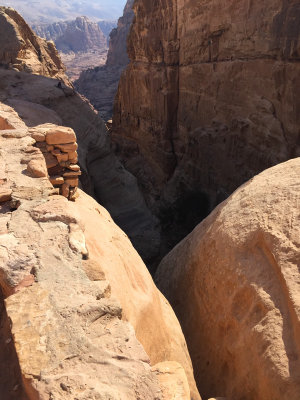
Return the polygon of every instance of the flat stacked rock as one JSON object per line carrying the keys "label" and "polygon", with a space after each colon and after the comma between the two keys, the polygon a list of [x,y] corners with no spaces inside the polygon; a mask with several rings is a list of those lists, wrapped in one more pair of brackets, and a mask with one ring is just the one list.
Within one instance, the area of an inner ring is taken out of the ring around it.
{"label": "flat stacked rock", "polygon": [[69,199],[73,198],[77,189],[81,173],[79,165],[77,165],[78,159],[76,137],[75,132],[69,127],[58,126],[53,124],[44,124],[30,129],[31,136],[36,142],[36,147],[38,147],[44,155],[49,176],[50,181],[54,187],[59,189],[59,194],[60,194]]}

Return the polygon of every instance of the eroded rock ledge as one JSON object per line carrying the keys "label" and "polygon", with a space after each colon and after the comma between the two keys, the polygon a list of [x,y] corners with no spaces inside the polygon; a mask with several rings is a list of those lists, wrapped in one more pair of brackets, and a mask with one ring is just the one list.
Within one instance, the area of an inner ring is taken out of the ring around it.
{"label": "eroded rock ledge", "polygon": [[[94,398],[163,400],[168,393],[182,394],[182,399],[189,400],[192,392],[193,398],[200,399],[194,382],[191,364],[181,329],[171,308],[156,288],[146,268],[125,235],[113,222],[108,212],[87,195],[80,191],[76,201],[72,202],[59,195],[50,182],[42,152],[33,146],[46,127],[28,128],[11,107],[0,104],[0,189],[0,286],[5,298],[5,306],[1,306],[1,331],[5,337],[0,342],[1,350],[8,358],[0,367],[0,386],[1,400],[69,399],[87,400]],[[44,164],[45,176],[32,175],[27,157],[32,154]],[[62,133],[62,128],[52,126],[45,135],[49,147],[49,136],[57,144],[58,132]],[[73,131],[65,129],[69,141],[71,136],[75,141]]]}

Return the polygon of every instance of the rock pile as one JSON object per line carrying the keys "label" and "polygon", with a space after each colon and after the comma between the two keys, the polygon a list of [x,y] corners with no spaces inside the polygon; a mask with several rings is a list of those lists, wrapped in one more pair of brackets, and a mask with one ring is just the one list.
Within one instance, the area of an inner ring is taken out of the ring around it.
{"label": "rock pile", "polygon": [[[50,181],[55,188],[59,188],[59,194],[60,194],[69,199],[73,198],[77,189],[81,173],[79,165],[77,165],[78,159],[76,137],[75,132],[71,128],[49,124],[44,124],[30,129],[31,136],[36,142],[36,147],[38,147],[44,155],[45,159]],[[34,168],[37,163],[34,159],[28,163],[27,169],[31,171],[36,176],[43,176],[43,175],[39,168]]]}

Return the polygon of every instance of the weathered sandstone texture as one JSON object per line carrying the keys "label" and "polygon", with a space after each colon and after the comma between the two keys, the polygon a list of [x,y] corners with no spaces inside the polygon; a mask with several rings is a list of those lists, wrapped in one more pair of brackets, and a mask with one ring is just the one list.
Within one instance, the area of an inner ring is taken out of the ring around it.
{"label": "weathered sandstone texture", "polygon": [[138,0],[133,4],[136,15],[129,37],[128,53],[131,61],[120,82],[113,119],[113,134],[120,157],[125,163],[125,167],[135,175],[150,207],[160,218],[165,235],[164,244],[167,248],[185,235],[211,210],[248,179],[265,169],[300,154],[299,142],[300,106],[299,100],[300,82],[299,44],[300,40],[300,8],[299,1],[274,0],[232,1],[207,0],[203,1],[179,0],[154,1]]}
{"label": "weathered sandstone texture", "polygon": [[0,64],[21,71],[26,71],[35,74],[65,79],[64,73],[65,69],[59,57],[56,49],[53,43],[42,39],[36,36],[20,15],[12,8],[0,6]]}
{"label": "weathered sandstone texture", "polygon": [[[128,238],[113,222],[107,211],[87,195],[80,191],[74,203],[57,194],[47,176],[39,177],[28,174],[25,158],[33,151],[42,153],[33,146],[37,137],[38,126],[33,139],[31,130],[22,122],[12,108],[0,103],[0,119],[10,126],[0,130],[0,187],[11,188],[10,198],[0,199],[0,287],[5,301],[1,298],[0,333],[0,386],[1,400],[56,400],[125,399],[166,400],[171,388],[175,389],[174,399],[190,390],[194,399],[200,399],[194,382],[192,368],[184,338],[179,324],[170,306],[155,286],[145,266],[132,246]],[[66,136],[74,136],[74,132],[58,129],[55,135],[46,133],[46,142],[63,142]]]}
{"label": "weathered sandstone texture", "polygon": [[74,82],[76,89],[90,100],[93,105],[99,112],[102,118],[107,121],[112,118],[114,100],[117,90],[121,74],[127,65],[129,61],[127,53],[127,38],[132,22],[134,15],[132,8],[134,0],[128,0],[124,9],[123,16],[119,19],[117,28],[113,29],[110,35],[109,49],[105,66],[98,67],[82,72],[78,80]]}
{"label": "weathered sandstone texture", "polygon": [[27,170],[34,176],[39,177],[49,175],[49,178],[54,187],[59,189],[59,194],[69,199],[74,198],[79,182],[79,177],[81,174],[80,168],[77,164],[78,160],[76,136],[74,131],[70,128],[47,123],[28,129],[32,137],[36,142],[36,147],[40,149],[44,157],[46,174],[41,166],[39,151],[33,158],[30,154],[30,160],[27,166]]}
{"label": "weathered sandstone texture", "polygon": [[[72,89],[65,75],[61,78],[65,83],[60,82],[56,79],[7,69],[0,66],[0,101],[12,106],[29,127],[51,123],[72,128],[76,134],[78,145],[78,159],[82,174],[81,183],[84,190],[95,197],[100,204],[107,208],[118,225],[126,231],[136,248],[145,260],[150,258],[157,253],[160,241],[160,232],[157,226],[157,219],[150,213],[138,186],[135,177],[126,170],[114,154],[111,148],[111,141],[104,123],[89,102]],[[30,39],[34,43],[40,43],[29,27],[25,25],[24,30],[29,31],[32,36],[28,36],[27,46],[32,46]],[[12,22],[10,31],[14,31],[17,38],[19,37]],[[19,16],[16,20],[26,24]],[[42,63],[37,70],[43,71]],[[4,9],[11,13],[16,13],[10,9]],[[0,40],[5,40],[5,32],[3,36]]]}
{"label": "weathered sandstone texture", "polygon": [[158,268],[156,279],[159,287],[172,304],[179,319],[188,344],[194,367],[196,379],[200,393],[205,398],[212,396],[225,396],[229,399],[240,400],[266,399],[273,400],[298,400],[300,396],[300,242],[300,157],[267,170],[252,179],[232,194],[229,199],[221,204],[185,239],[165,257]]}

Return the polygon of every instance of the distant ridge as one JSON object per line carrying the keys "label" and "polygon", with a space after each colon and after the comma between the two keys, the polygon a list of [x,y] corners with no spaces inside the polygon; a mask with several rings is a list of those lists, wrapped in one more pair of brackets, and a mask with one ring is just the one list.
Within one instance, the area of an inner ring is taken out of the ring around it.
{"label": "distant ridge", "polygon": [[2,0],[1,5],[13,7],[20,13],[29,24],[38,24],[49,23],[74,19],[80,15],[84,15],[96,21],[101,20],[117,20],[122,13],[126,2],[125,0],[102,0],[97,2],[90,0],[75,1],[71,0],[36,0]]}

